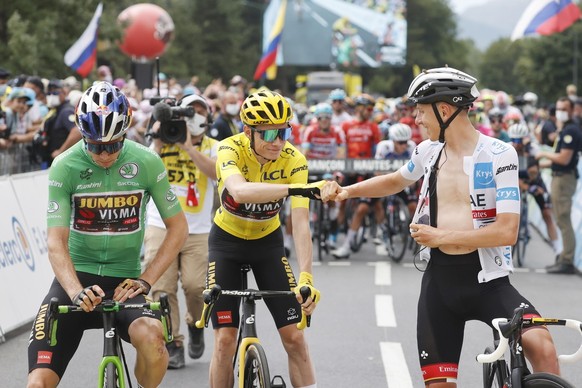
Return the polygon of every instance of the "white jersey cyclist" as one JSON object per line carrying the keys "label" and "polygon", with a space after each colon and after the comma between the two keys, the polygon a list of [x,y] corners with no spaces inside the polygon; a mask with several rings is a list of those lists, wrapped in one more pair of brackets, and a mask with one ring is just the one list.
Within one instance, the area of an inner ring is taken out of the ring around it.
{"label": "white jersey cyclist", "polygon": [[[520,213],[520,191],[518,185],[518,160],[516,151],[511,145],[490,137],[481,134],[473,155],[464,159],[464,171],[469,177],[469,188],[470,196],[469,200],[471,204],[474,228],[478,229],[494,222],[498,213]],[[445,143],[433,142],[426,140],[417,146],[408,164],[404,165],[400,170],[403,177],[410,180],[417,180],[424,176],[419,203],[413,219],[413,223],[430,224],[429,197],[429,178],[440,153],[440,159],[446,158],[445,152],[441,152]],[[477,248],[482,269],[478,274],[478,281],[482,283],[508,275],[513,269],[510,245],[501,247]],[[421,252],[421,259],[430,260],[430,248],[424,248]],[[434,193],[435,189],[430,190]]]}

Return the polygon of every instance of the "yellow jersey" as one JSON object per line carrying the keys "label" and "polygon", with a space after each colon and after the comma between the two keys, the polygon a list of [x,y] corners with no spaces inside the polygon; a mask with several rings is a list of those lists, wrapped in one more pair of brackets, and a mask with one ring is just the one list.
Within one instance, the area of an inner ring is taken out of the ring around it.
{"label": "yellow jersey", "polygon": [[[306,184],[308,179],[308,169],[306,157],[301,153],[291,143],[286,142],[278,159],[261,165],[250,147],[250,141],[244,133],[240,133],[227,138],[219,142],[218,146],[216,167],[217,171],[218,189],[221,204],[214,217],[215,224],[227,232],[237,237],[245,239],[259,239],[271,233],[280,226],[279,213],[283,206],[284,199],[265,203],[237,203],[225,187],[224,182],[231,175],[240,174],[249,182],[284,184],[289,184],[293,183]],[[303,207],[309,208],[309,199],[293,196],[291,200],[291,208]]]}

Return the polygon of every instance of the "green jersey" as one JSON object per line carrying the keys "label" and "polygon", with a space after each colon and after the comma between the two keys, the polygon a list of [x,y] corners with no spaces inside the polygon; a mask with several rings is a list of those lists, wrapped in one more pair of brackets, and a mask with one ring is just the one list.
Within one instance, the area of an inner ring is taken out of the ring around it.
{"label": "green jersey", "polygon": [[167,180],[166,170],[159,156],[148,148],[127,139],[116,162],[108,169],[98,166],[84,148],[83,140],[79,142],[55,159],[49,171],[49,202],[47,212],[47,227],[70,227],[69,246],[70,254],[76,270],[93,274],[126,278],[137,277],[141,274],[140,255],[143,240],[146,206],[149,200],[153,199],[163,219],[173,216],[182,211],[181,207]]}

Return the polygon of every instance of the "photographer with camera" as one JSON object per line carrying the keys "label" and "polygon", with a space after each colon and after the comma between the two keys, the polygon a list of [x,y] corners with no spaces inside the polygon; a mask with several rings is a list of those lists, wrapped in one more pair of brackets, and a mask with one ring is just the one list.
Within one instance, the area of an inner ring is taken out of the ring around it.
{"label": "photographer with camera", "polygon": [[[178,198],[188,220],[189,230],[188,239],[169,268],[152,287],[153,296],[157,298],[162,291],[168,294],[171,307],[172,329],[174,333],[174,342],[167,345],[170,357],[168,369],[179,369],[185,367],[184,352],[184,336],[180,331],[180,316],[177,295],[178,282],[180,278],[185,296],[187,308],[186,321],[189,334],[188,355],[194,359],[200,358],[204,351],[204,343],[203,330],[194,327],[196,317],[200,316],[203,304],[202,295],[204,289],[208,257],[208,236],[212,222],[211,211],[213,206],[216,152],[217,141],[208,137],[205,133],[210,124],[209,119],[211,112],[209,105],[203,97],[194,94],[185,96],[176,104],[171,98],[155,104],[153,114],[156,120],[149,135],[153,138],[152,148],[160,155],[168,173],[168,179]],[[157,209],[153,206],[148,209],[148,224],[145,235],[145,256],[146,264],[155,256],[166,232]]]}

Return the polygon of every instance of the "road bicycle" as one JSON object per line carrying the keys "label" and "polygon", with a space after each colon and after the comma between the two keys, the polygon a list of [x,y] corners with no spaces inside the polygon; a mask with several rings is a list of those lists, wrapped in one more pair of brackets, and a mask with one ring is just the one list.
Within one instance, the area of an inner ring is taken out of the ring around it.
{"label": "road bicycle", "polygon": [[318,201],[310,201],[310,213],[311,223],[313,230],[313,238],[317,246],[317,256],[319,261],[323,261],[323,256],[329,254],[331,250],[329,239],[331,234],[332,222],[330,215],[331,206],[335,206],[335,204],[325,203]]}
{"label": "road bicycle", "polygon": [[[497,318],[492,321],[494,328],[494,344],[495,348],[487,347],[484,353],[477,356],[477,361],[483,364],[483,388],[489,388],[493,387],[502,388],[573,388],[575,387],[559,376],[548,373],[531,373],[528,368],[522,347],[522,330],[529,327],[553,325],[564,326],[575,330],[582,335],[582,322],[570,319],[561,319],[534,317],[530,318],[523,318],[524,311],[522,307],[514,309],[514,316],[509,320],[505,318]],[[559,361],[566,363],[572,363],[582,358],[582,345],[573,355],[559,355]],[[505,352],[509,347],[509,363],[504,358]]]}
{"label": "road bicycle", "polygon": [[383,230],[387,249],[389,257],[395,262],[400,262],[403,257],[411,239],[409,227],[410,223],[410,214],[407,206],[403,199],[396,195],[391,195],[386,198],[385,213],[385,222]]}
{"label": "road bicycle", "polygon": [[[255,301],[266,298],[296,296],[293,291],[266,291],[248,289],[247,273],[251,270],[250,265],[241,265],[242,290],[222,290],[219,285],[214,285],[211,289],[204,292],[204,305],[201,317],[196,323],[197,328],[207,328],[212,309],[221,294],[240,298],[242,302],[237,344],[233,361],[233,368],[236,376],[238,371],[238,388],[287,388],[282,376],[276,375],[271,381],[266,353],[259,340],[256,328]],[[300,330],[310,326],[310,316],[302,315],[301,322],[296,325]],[[300,292],[304,300],[310,296],[310,288],[302,287]]]}
{"label": "road bicycle", "polygon": [[520,210],[520,218],[518,236],[517,240],[515,244],[512,248],[512,255],[514,263],[517,267],[522,267],[525,260],[525,254],[527,245],[531,238],[529,230],[528,209],[528,195],[527,191],[521,193]]}
{"label": "road bicycle", "polygon": [[[159,302],[133,303],[122,303],[112,300],[105,300],[92,311],[102,313],[104,338],[103,357],[99,366],[98,388],[126,388],[126,376],[130,375],[121,343],[115,324],[115,315],[122,310],[133,309],[149,309],[155,311],[161,311],[162,315],[161,320],[163,327],[164,338],[166,342],[170,342],[174,339],[171,329],[170,307],[167,295],[162,293]],[[47,325],[48,329],[47,340],[51,346],[55,346],[57,342],[58,318],[60,314],[77,313],[84,313],[81,307],[74,305],[60,305],[58,298],[51,298],[47,313]],[[127,379],[129,388],[132,388],[131,379]]]}

